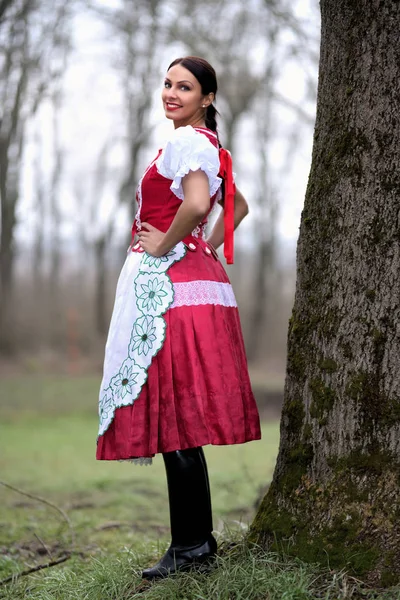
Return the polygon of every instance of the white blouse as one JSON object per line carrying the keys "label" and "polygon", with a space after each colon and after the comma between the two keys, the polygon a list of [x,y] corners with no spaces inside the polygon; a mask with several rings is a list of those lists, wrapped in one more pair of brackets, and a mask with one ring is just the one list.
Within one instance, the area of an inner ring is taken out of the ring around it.
{"label": "white blouse", "polygon": [[210,197],[214,196],[220,187],[222,180],[218,175],[220,167],[219,156],[219,151],[210,141],[207,136],[197,131],[191,126],[176,128],[156,162],[156,167],[159,173],[166,178],[173,180],[170,189],[179,199],[183,200],[184,196],[182,186],[182,178],[191,171],[196,171],[200,169],[206,173],[209,183]]}

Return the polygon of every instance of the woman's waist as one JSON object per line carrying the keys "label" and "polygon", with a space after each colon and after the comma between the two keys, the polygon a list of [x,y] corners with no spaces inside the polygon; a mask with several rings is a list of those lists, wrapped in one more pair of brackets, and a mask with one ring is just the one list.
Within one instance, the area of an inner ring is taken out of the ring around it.
{"label": "woman's waist", "polygon": [[[214,247],[205,240],[204,236],[203,234],[200,238],[197,234],[197,230],[188,235],[179,243],[183,243],[186,248],[187,252],[192,253],[200,253],[215,260],[219,260],[218,255]],[[139,240],[138,242],[135,236],[137,231],[132,228],[132,240],[130,245],[127,251],[140,252],[145,252],[141,246]],[[162,229],[159,230],[163,231]]]}

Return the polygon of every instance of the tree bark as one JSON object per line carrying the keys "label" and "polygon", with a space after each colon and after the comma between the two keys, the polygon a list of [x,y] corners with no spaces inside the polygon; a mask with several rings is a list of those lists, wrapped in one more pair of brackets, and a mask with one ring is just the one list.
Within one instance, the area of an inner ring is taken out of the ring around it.
{"label": "tree bark", "polygon": [[370,583],[387,586],[400,581],[400,370],[400,216],[399,203],[400,181],[400,130],[399,113],[400,83],[400,10],[397,0],[321,0],[322,33],[317,111],[312,162],[298,242],[296,297],[289,327],[287,372],[279,454],[272,483],[259,509],[251,529],[250,539],[273,548],[282,548],[303,559],[349,569]]}
{"label": "tree bark", "polygon": [[60,119],[62,104],[62,91],[59,82],[52,96],[53,124],[52,136],[54,163],[52,169],[52,174],[50,188],[49,192],[51,232],[50,237],[50,265],[48,294],[50,309],[50,322],[52,325],[49,331],[50,337],[50,345],[55,348],[60,347],[63,340],[58,324],[63,321],[63,317],[61,307],[61,298],[60,287],[62,263],[61,238],[62,213],[61,209],[60,188],[64,163],[64,154],[60,137]]}
{"label": "tree bark", "polygon": [[96,331],[101,338],[104,338],[107,334],[109,322],[109,317],[107,309],[108,305],[107,300],[107,287],[106,289],[107,279],[106,252],[109,246],[112,228],[111,226],[108,231],[102,236],[97,239],[94,247],[95,253],[95,294],[94,303],[95,309]]}

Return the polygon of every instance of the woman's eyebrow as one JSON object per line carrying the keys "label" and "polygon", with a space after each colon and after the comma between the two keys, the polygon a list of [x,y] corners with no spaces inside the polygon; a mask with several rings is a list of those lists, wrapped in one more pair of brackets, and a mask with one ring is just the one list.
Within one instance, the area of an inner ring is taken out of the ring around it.
{"label": "woman's eyebrow", "polygon": [[[188,84],[193,85],[193,83],[188,80],[184,80],[176,82],[179,84],[184,83],[190,83]],[[171,80],[170,79],[166,77],[165,80],[166,81],[171,83]]]}

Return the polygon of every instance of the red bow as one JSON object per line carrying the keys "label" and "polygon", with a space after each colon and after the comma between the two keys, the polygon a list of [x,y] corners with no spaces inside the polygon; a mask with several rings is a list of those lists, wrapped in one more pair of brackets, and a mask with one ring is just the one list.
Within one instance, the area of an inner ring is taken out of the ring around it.
{"label": "red bow", "polygon": [[227,264],[233,264],[234,260],[234,200],[236,188],[233,178],[232,163],[232,159],[230,153],[225,148],[220,148],[219,152],[220,166],[219,176],[223,178],[224,182],[224,254]]}

